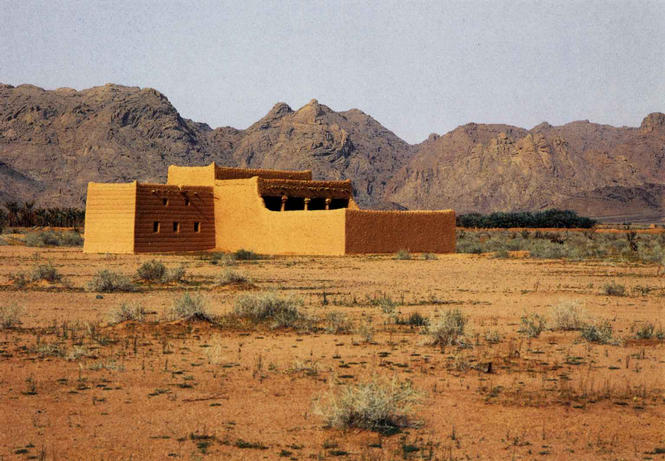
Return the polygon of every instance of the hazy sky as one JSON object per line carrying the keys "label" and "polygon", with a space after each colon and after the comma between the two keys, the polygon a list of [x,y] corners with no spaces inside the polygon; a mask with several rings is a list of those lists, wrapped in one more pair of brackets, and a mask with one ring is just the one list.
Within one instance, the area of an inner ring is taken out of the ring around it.
{"label": "hazy sky", "polygon": [[665,1],[504,1],[434,2],[378,1],[230,2],[52,1],[0,0],[0,82],[13,84],[30,83],[47,88],[70,87],[81,89],[110,82],[157,89],[166,95],[183,116],[211,125],[244,128],[264,115],[276,101],[284,101],[296,109],[314,98],[336,110],[360,108],[409,142],[420,142],[431,132],[443,133],[467,122],[508,123],[529,128],[545,120],[555,125],[586,118],[599,123],[636,126],[648,112],[665,111]]}

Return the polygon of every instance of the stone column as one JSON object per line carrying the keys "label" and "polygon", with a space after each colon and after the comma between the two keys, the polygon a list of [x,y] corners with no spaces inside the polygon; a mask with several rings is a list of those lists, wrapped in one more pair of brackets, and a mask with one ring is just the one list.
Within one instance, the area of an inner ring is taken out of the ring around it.
{"label": "stone column", "polygon": [[288,199],[287,195],[283,194],[281,197],[281,207],[280,211],[285,211],[286,203]]}
{"label": "stone column", "polygon": [[309,204],[311,200],[309,197],[305,197],[307,198],[304,198],[304,209],[306,212],[309,208]]}
{"label": "stone column", "polygon": [[326,198],[325,201],[325,210],[329,210],[330,208],[331,200],[332,202],[331,198]]}

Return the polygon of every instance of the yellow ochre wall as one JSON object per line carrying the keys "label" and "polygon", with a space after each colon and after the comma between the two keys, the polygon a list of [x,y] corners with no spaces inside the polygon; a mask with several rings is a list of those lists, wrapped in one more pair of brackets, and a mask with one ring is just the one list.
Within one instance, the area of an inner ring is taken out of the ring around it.
{"label": "yellow ochre wall", "polygon": [[[202,186],[178,186],[158,184],[138,184],[137,189],[134,252],[169,252],[196,251],[213,249],[215,245],[215,230],[213,196],[213,188]],[[153,222],[159,222],[159,232],[153,232]],[[175,232],[173,228],[173,222],[179,222],[179,231]],[[199,232],[194,231],[194,222],[199,222]],[[166,206],[162,200],[167,200]]]}
{"label": "yellow ochre wall", "polygon": [[385,211],[363,210],[346,210],[346,224],[345,228],[346,240],[345,252],[349,254],[358,253],[393,253],[403,249],[412,252],[455,253],[455,214],[453,210],[431,211]]}
{"label": "yellow ochre wall", "polygon": [[345,250],[345,209],[308,211],[303,210],[279,212],[266,209],[258,192],[258,177],[248,179],[216,181],[214,192],[215,198],[216,248],[225,251],[234,251],[240,249],[246,249],[261,253],[280,254],[343,255]]}
{"label": "yellow ochre wall", "polygon": [[134,231],[137,183],[113,184],[95,183],[91,182],[88,184],[85,219],[85,235],[83,251],[87,253],[134,253]]}
{"label": "yellow ochre wall", "polygon": [[167,184],[174,185],[203,186],[213,186],[215,181],[215,165],[214,162],[207,166],[185,167],[172,165],[168,167]]}

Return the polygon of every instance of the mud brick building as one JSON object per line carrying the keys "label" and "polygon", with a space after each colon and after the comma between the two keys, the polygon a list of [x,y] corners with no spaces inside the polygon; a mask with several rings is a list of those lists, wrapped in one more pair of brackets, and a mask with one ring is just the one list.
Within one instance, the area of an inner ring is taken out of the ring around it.
{"label": "mud brick building", "polygon": [[339,255],[365,253],[391,253],[402,249],[414,252],[450,253],[455,251],[455,216],[452,210],[430,211],[388,211],[360,210],[354,201],[350,181],[313,181],[311,171],[290,171],[226,168],[212,164],[201,167],[169,166],[167,184],[129,183],[89,183],[87,195],[84,251],[90,253],[131,253],[199,251],[215,249],[225,251],[244,249],[267,254]]}

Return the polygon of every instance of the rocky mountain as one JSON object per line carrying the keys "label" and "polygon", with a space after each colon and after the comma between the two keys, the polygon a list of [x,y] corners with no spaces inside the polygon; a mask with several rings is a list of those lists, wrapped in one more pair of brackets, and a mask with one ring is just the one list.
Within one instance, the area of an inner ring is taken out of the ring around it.
{"label": "rocky mountain", "polygon": [[387,180],[412,154],[413,148],[360,110],[336,112],[314,100],[297,111],[282,103],[275,105],[267,115],[244,131],[228,127],[213,129],[206,125],[182,118],[164,95],[154,90],[108,85],[81,91],[66,89],[47,91],[31,85],[11,86],[3,84],[0,88],[0,199],[36,200],[41,204],[83,206],[88,181],[163,181],[169,164],[200,165],[215,161],[224,165],[262,168],[311,169],[318,178],[353,178],[359,203],[364,206],[380,206]]}
{"label": "rocky mountain", "polygon": [[554,206],[574,209],[583,214],[617,220],[665,220],[665,114],[649,114],[639,128],[615,127],[578,121],[557,127],[544,123],[529,130],[507,125],[466,124],[442,136],[432,135],[420,145],[410,145],[357,108],[338,113],[314,100],[296,111],[283,103],[276,104],[263,118],[244,130],[227,127],[212,129],[207,125],[182,118],[167,98],[156,90],[110,85],[79,91],[64,89],[49,91],[30,85],[0,85],[0,200],[35,200],[40,205],[83,206],[88,181],[163,181],[169,164],[200,165],[214,161],[223,165],[261,168],[312,169],[316,178],[352,178],[357,199],[362,207],[395,208],[454,208],[457,212],[509,210],[535,210]]}
{"label": "rocky mountain", "polygon": [[505,125],[464,125],[442,136],[432,135],[417,147],[416,155],[389,181],[386,198],[409,208],[439,208],[453,203],[457,213],[528,210],[537,210],[552,207],[573,209],[584,215],[610,220],[664,220],[665,213],[665,114],[655,113],[647,116],[639,128],[615,127],[582,121],[556,127],[543,123],[529,130]]}

